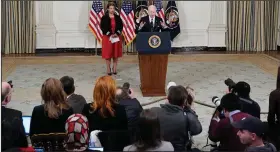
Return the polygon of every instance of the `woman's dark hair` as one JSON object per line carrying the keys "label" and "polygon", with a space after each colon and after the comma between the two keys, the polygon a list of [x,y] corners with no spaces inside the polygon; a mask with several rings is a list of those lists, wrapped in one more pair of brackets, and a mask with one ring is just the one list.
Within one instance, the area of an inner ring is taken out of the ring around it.
{"label": "woman's dark hair", "polygon": [[108,10],[110,6],[114,6],[115,9],[116,6],[114,2],[108,2],[107,7]]}
{"label": "woman's dark hair", "polygon": [[137,149],[142,151],[152,148],[158,147],[161,143],[161,138],[160,125],[159,120],[157,114],[149,109],[146,109],[142,111],[140,115],[138,127],[139,127],[137,132],[136,135],[136,140],[135,145],[137,148]]}

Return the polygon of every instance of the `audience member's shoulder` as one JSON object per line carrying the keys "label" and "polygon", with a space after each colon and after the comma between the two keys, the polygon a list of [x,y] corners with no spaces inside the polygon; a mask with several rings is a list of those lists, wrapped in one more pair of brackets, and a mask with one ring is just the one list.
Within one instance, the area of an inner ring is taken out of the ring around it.
{"label": "audience member's shoulder", "polygon": [[85,99],[84,96],[83,96],[79,94],[73,94],[73,96],[77,97],[75,98]]}
{"label": "audience member's shoulder", "polygon": [[125,106],[124,106],[120,104],[115,104],[114,107],[116,111],[125,111]]}
{"label": "audience member's shoulder", "polygon": [[274,90],[270,93],[270,97],[271,96],[279,97],[280,93],[280,89],[276,89]]}
{"label": "audience member's shoulder", "polygon": [[162,141],[163,148],[167,150],[168,151],[173,151],[174,149],[173,144],[172,146],[171,142],[166,141]]}
{"label": "audience member's shoulder", "polygon": [[37,105],[39,106],[35,106],[34,109],[35,110],[39,111],[44,110],[44,105]]}
{"label": "audience member's shoulder", "polygon": [[72,107],[68,108],[70,109],[66,109],[65,108],[64,113],[70,114],[70,115],[74,113],[74,111]]}
{"label": "audience member's shoulder", "polygon": [[83,109],[82,112],[84,115],[90,114],[89,113],[89,111],[92,111],[91,104],[92,103],[88,103],[86,104],[85,104]]}
{"label": "audience member's shoulder", "polygon": [[10,108],[2,108],[2,112],[5,113],[13,113],[15,115],[22,115],[22,112],[18,110]]}
{"label": "audience member's shoulder", "polygon": [[163,109],[159,107],[158,107],[153,107],[149,110],[154,111],[159,111]]}
{"label": "audience member's shoulder", "polygon": [[84,109],[86,110],[90,110],[91,108],[91,104],[93,103],[88,103],[84,105]]}

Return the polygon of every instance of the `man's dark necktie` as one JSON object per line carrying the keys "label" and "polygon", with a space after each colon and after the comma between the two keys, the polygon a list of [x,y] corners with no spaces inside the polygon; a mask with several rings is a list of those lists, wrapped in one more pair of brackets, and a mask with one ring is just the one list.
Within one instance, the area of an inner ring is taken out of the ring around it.
{"label": "man's dark necktie", "polygon": [[150,23],[152,27],[151,30],[153,33],[154,29],[153,18],[152,18]]}

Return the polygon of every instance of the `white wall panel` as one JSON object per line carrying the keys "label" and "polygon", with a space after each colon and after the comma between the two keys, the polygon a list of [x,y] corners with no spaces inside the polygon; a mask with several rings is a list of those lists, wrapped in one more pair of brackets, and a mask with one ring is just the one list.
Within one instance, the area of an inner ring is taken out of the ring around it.
{"label": "white wall panel", "polygon": [[[96,44],[100,48],[100,44],[96,43],[96,39],[88,28],[89,15],[89,11],[91,7],[92,1],[36,1],[36,20],[37,28],[37,48],[67,48],[74,47],[95,48]],[[211,1],[176,1],[179,12],[180,20],[181,34],[175,38],[174,42],[171,46],[176,47],[201,46],[207,46],[211,43],[217,46],[224,46],[224,38],[223,38],[225,31],[220,32],[218,35],[213,34],[209,35],[209,28],[211,21],[211,12],[213,16],[213,11],[211,11],[212,4]],[[221,21],[216,18],[216,21]],[[224,18],[224,15],[220,16]],[[225,22],[222,19],[221,22]],[[226,11],[221,13],[226,13]]]}

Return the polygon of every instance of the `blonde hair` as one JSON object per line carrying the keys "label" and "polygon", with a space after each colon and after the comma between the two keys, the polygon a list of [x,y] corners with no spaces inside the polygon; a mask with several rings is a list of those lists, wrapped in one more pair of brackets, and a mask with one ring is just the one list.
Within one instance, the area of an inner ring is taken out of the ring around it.
{"label": "blonde hair", "polygon": [[48,117],[57,119],[62,113],[62,110],[65,109],[69,109],[70,107],[67,102],[66,99],[66,95],[63,89],[62,83],[57,79],[53,78],[48,78],[43,84],[41,90],[41,95],[42,99],[44,102],[44,109],[47,113]]}

